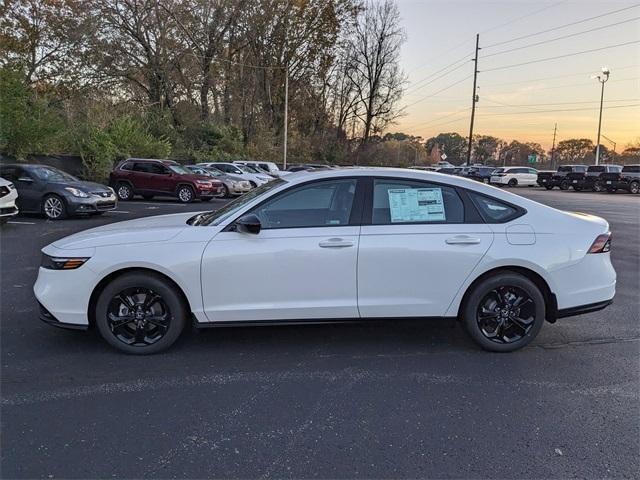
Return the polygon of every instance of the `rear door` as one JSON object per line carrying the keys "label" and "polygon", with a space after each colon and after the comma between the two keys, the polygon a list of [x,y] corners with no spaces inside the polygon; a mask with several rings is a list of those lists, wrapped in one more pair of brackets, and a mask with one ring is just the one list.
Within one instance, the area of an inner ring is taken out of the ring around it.
{"label": "rear door", "polygon": [[485,254],[493,241],[493,232],[479,217],[473,206],[454,187],[409,179],[377,178],[372,180],[370,200],[365,205],[358,257],[358,306],[361,317],[418,317],[443,316],[464,281]]}

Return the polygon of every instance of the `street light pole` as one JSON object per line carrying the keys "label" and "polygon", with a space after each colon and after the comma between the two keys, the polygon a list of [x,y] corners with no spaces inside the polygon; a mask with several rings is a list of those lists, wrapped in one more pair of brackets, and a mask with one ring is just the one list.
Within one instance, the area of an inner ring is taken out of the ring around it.
{"label": "street light pole", "polygon": [[610,75],[610,70],[606,67],[602,67],[602,77],[600,74],[596,77],[601,84],[601,93],[600,106],[597,139],[596,152],[595,161],[595,165],[599,165],[600,149],[600,145],[601,127],[603,106],[604,86]]}
{"label": "street light pole", "polygon": [[283,156],[283,170],[287,170],[287,151],[288,129],[288,81],[289,77],[288,64],[285,68],[285,94],[284,117],[284,125]]}

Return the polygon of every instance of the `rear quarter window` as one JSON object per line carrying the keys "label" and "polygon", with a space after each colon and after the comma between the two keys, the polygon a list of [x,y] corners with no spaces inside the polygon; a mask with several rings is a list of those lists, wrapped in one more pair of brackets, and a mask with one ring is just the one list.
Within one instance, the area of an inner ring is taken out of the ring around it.
{"label": "rear quarter window", "polygon": [[521,208],[498,199],[480,194],[475,192],[469,191],[468,193],[483,219],[487,223],[504,223],[510,221],[523,215],[526,211]]}

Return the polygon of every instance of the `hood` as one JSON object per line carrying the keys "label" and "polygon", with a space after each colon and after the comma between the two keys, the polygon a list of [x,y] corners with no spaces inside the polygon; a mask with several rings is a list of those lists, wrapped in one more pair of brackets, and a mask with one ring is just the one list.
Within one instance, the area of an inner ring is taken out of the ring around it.
{"label": "hood", "polygon": [[59,186],[60,188],[71,187],[79,189],[88,193],[91,192],[95,192],[110,191],[109,187],[98,183],[78,180],[78,181],[51,182],[50,181],[49,185]]}
{"label": "hood", "polygon": [[245,178],[242,177],[238,175],[232,174],[224,174],[225,178],[230,181],[240,182],[241,181],[246,181]]}
{"label": "hood", "polygon": [[183,213],[157,216],[119,222],[87,230],[58,240],[52,244],[55,248],[66,249],[76,249],[125,244],[157,242],[167,241],[174,237],[187,227],[186,221],[198,212]]}

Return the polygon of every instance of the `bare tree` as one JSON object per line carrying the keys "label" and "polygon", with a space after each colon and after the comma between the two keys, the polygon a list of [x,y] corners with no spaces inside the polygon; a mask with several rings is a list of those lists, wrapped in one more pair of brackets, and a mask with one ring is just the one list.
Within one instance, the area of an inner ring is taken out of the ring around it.
{"label": "bare tree", "polygon": [[380,132],[401,114],[396,105],[402,94],[405,78],[399,66],[400,48],[405,40],[405,34],[400,25],[400,14],[394,0],[368,1],[362,15],[357,19],[351,41],[353,69],[348,70],[349,79],[357,91],[359,107],[355,112],[362,123],[362,143],[366,142],[372,134]]}

